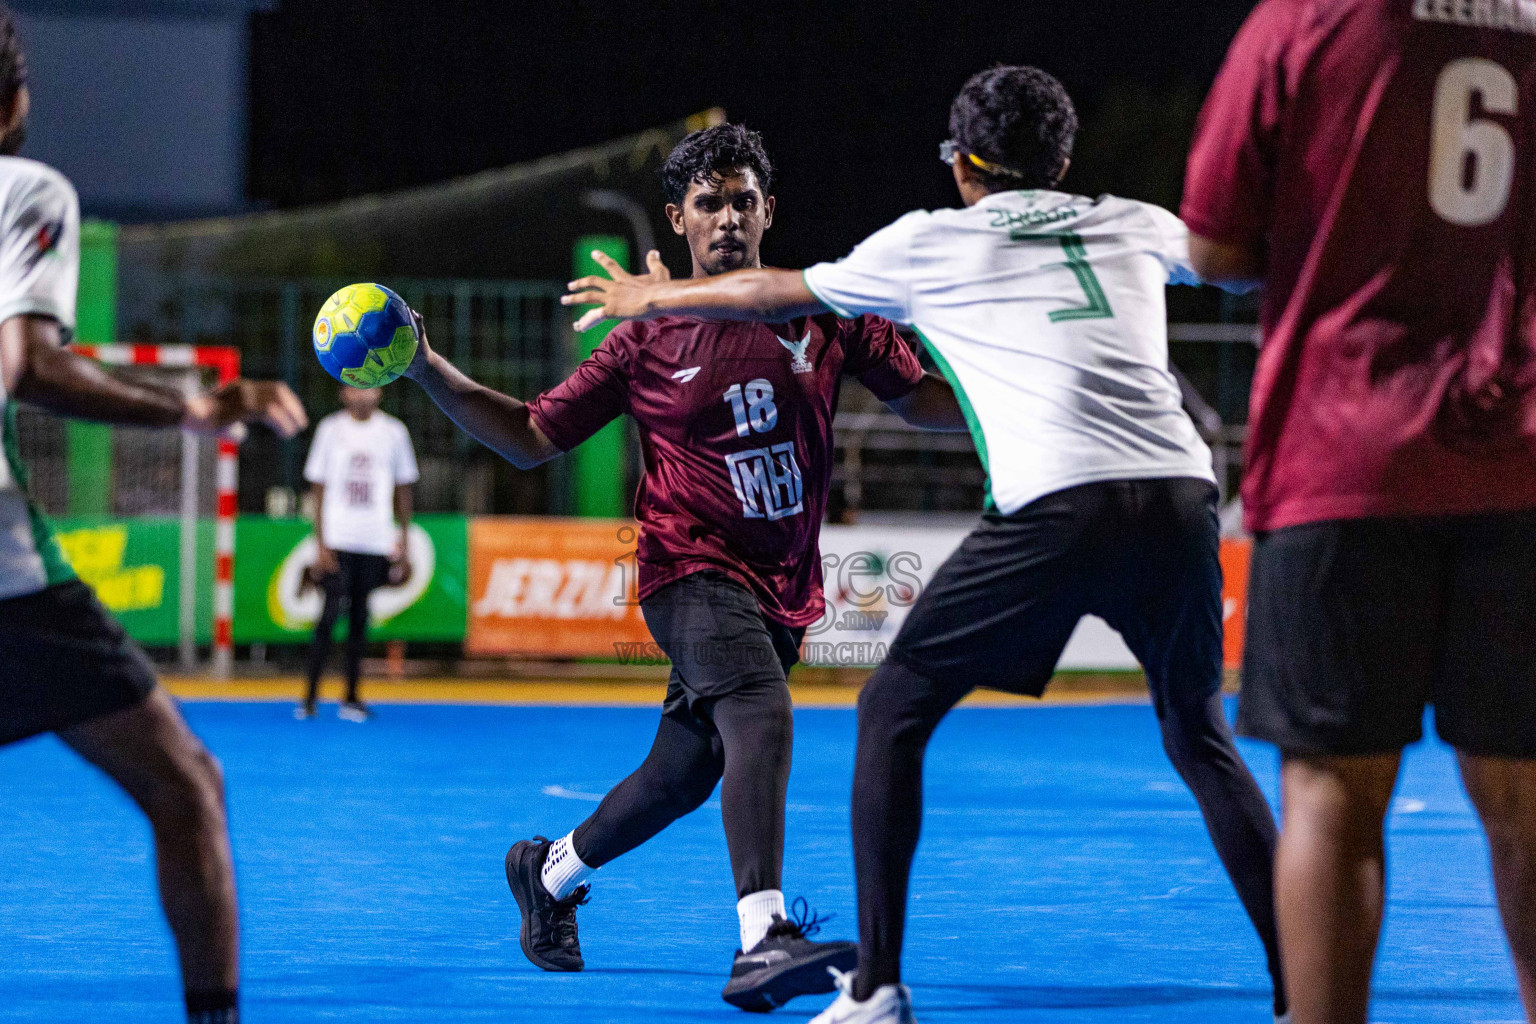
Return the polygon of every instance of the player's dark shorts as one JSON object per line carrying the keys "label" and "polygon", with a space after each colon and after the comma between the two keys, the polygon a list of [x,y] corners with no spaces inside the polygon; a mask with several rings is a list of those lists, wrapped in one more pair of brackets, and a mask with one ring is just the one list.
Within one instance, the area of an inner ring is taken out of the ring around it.
{"label": "player's dark shorts", "polygon": [[1421,737],[1425,705],[1435,706],[1436,731],[1449,743],[1467,753],[1518,758],[1536,758],[1536,511],[1489,515],[1326,521],[1271,531],[1256,538],[1251,566],[1239,732],[1274,743],[1291,755],[1360,755],[1393,752]]}
{"label": "player's dark shorts", "polygon": [[360,596],[364,601],[372,591],[388,585],[391,567],[390,559],[386,555],[336,550],[337,571],[320,577],[319,583],[327,598],[338,601],[344,598],[354,599]]}
{"label": "player's dark shorts", "polygon": [[1037,696],[1042,694],[1078,621],[1087,614],[1100,616],[1119,632],[1144,667],[1160,713],[1171,694],[1183,701],[1205,701],[1220,689],[1222,665],[1222,584],[1215,486],[1198,478],[1172,478],[1088,483],[1049,494],[1006,516],[991,511],[937,571],[893,641],[889,657],[926,678]]}
{"label": "player's dark shorts", "polygon": [[37,593],[0,600],[0,745],[38,734],[67,728],[141,703],[157,684],[152,664],[85,584],[76,580],[60,583]]}
{"label": "player's dark shorts", "polygon": [[789,627],[766,617],[752,592],[726,574],[707,570],[688,575],[662,588],[642,602],[642,612],[653,638],[672,663],[664,710],[664,714],[698,714],[698,704],[740,689],[787,688],[787,672],[796,663],[805,628]]}

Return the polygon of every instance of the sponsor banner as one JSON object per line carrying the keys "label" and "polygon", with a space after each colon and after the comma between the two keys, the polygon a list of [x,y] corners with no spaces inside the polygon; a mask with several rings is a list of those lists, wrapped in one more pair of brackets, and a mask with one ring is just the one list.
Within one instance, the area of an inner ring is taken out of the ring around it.
{"label": "sponsor banner", "polygon": [[[299,519],[273,519],[242,516],[237,524],[234,635],[235,643],[303,642],[312,632],[323,606],[323,594],[307,581],[305,570],[313,565],[318,548],[309,522]],[[402,585],[377,589],[370,597],[370,639],[387,640],[460,641],[465,628],[466,518],[452,515],[423,515],[415,518],[406,539],[413,573]]]}
{"label": "sponsor banner", "polygon": [[[808,628],[802,652],[805,664],[866,667],[880,663],[915,600],[938,568],[968,534],[967,529],[830,525],[822,527],[820,543],[828,608],[822,620]],[[1118,633],[1099,617],[1087,616],[1078,624],[1057,666],[1064,670],[1132,670],[1140,666]],[[1224,574],[1225,660],[1228,667],[1238,667],[1241,661],[1249,549],[1248,541],[1222,541],[1221,558]]]}
{"label": "sponsor banner", "polygon": [[[131,637],[147,646],[172,646],[179,642],[180,555],[181,521],[175,517],[146,517],[118,520],[62,517],[53,521],[62,551],[78,576],[94,590],[99,600],[120,620]],[[212,572],[198,572],[196,582],[196,635],[200,643],[211,643]],[[209,566],[212,560],[213,522],[209,520],[197,524],[197,566]]]}
{"label": "sponsor banner", "polygon": [[[373,638],[465,642],[467,655],[569,657],[665,662],[647,631],[635,597],[635,524],[629,520],[427,515],[417,517],[408,539],[415,572],[405,585],[377,590],[370,601]],[[802,660],[809,665],[860,667],[879,664],[918,595],[967,533],[963,528],[826,526],[820,536],[828,611],[807,630]],[[61,546],[76,571],[140,644],[170,647],[178,642],[180,521],[173,517],[132,519],[62,518],[55,522]],[[238,519],[234,626],[236,643],[306,643],[321,609],[322,595],[303,581],[316,551],[311,526],[304,520],[249,516]],[[1241,664],[1250,542],[1224,539],[1220,552],[1224,578],[1225,661],[1233,669]],[[1103,621],[1089,616],[1075,630],[1059,666],[1069,670],[1134,669],[1137,663],[1118,635]],[[212,520],[198,524],[197,635],[201,643],[211,642],[212,573]]]}
{"label": "sponsor banner", "polygon": [[[802,660],[809,665],[874,666],[882,659],[913,604],[944,560],[957,548],[969,531],[963,528],[824,525],[820,539],[828,613],[807,631]],[[1119,635],[1100,619],[1088,616],[1077,627],[1058,666],[1065,670],[1119,670],[1139,667]]]}
{"label": "sponsor banner", "polygon": [[819,536],[827,607],[822,619],[808,627],[802,649],[802,663],[818,666],[854,667],[879,665],[909,611],[940,564],[957,547],[968,531],[963,529],[941,528],[824,525]]}
{"label": "sponsor banner", "polygon": [[635,523],[625,520],[534,517],[486,517],[470,520],[467,654],[616,658],[644,648],[651,641],[636,598]]}
{"label": "sponsor banner", "polygon": [[1241,668],[1244,647],[1248,585],[1252,543],[1250,539],[1223,539],[1221,543],[1220,558],[1224,581],[1223,607],[1225,668],[1232,669]]}

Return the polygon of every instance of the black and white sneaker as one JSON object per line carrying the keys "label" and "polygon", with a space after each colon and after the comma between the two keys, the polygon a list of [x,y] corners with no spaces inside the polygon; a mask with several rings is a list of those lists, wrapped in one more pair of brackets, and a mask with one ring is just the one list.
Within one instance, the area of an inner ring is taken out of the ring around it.
{"label": "black and white sneaker", "polygon": [[829,993],[835,989],[834,976],[828,968],[851,972],[857,965],[857,944],[852,942],[812,942],[808,937],[817,933],[825,920],[810,913],[804,899],[799,897],[792,906],[793,920],[776,915],[765,938],[749,951],[736,951],[730,980],[721,995],[727,1003],[750,1012],[766,1013],[778,1008],[797,996]]}
{"label": "black and white sneaker", "polygon": [[548,972],[576,972],[584,969],[577,931],[576,908],[588,902],[589,886],[583,884],[563,900],[556,900],[543,885],[541,874],[551,843],[546,837],[536,836],[531,840],[516,842],[506,853],[505,866],[507,881],[521,911],[520,941],[522,950],[530,962]]}

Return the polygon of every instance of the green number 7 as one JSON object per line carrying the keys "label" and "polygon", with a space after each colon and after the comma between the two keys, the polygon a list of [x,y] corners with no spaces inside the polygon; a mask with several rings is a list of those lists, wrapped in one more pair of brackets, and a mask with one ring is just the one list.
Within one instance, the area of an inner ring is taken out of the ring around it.
{"label": "green number 7", "polygon": [[1067,258],[1064,264],[1073,271],[1088,301],[1087,305],[1054,311],[1048,314],[1050,321],[1054,323],[1066,321],[1105,318],[1113,318],[1114,314],[1102,287],[1087,258],[1087,252],[1082,238],[1074,233],[1064,233],[1058,236]]}

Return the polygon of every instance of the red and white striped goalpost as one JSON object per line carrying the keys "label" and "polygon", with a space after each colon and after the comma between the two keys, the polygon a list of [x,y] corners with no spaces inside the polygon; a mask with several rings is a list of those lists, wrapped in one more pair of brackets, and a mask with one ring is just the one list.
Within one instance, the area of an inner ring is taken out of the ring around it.
{"label": "red and white striped goalpost", "polygon": [[[219,678],[228,678],[232,665],[233,571],[235,551],[235,524],[237,512],[238,443],[221,438],[217,443],[214,599],[213,620],[213,673]],[[240,358],[238,348],[223,346],[106,344],[73,346],[75,351],[109,365],[148,365],[170,367],[206,367],[215,371],[219,386],[239,377]]]}

